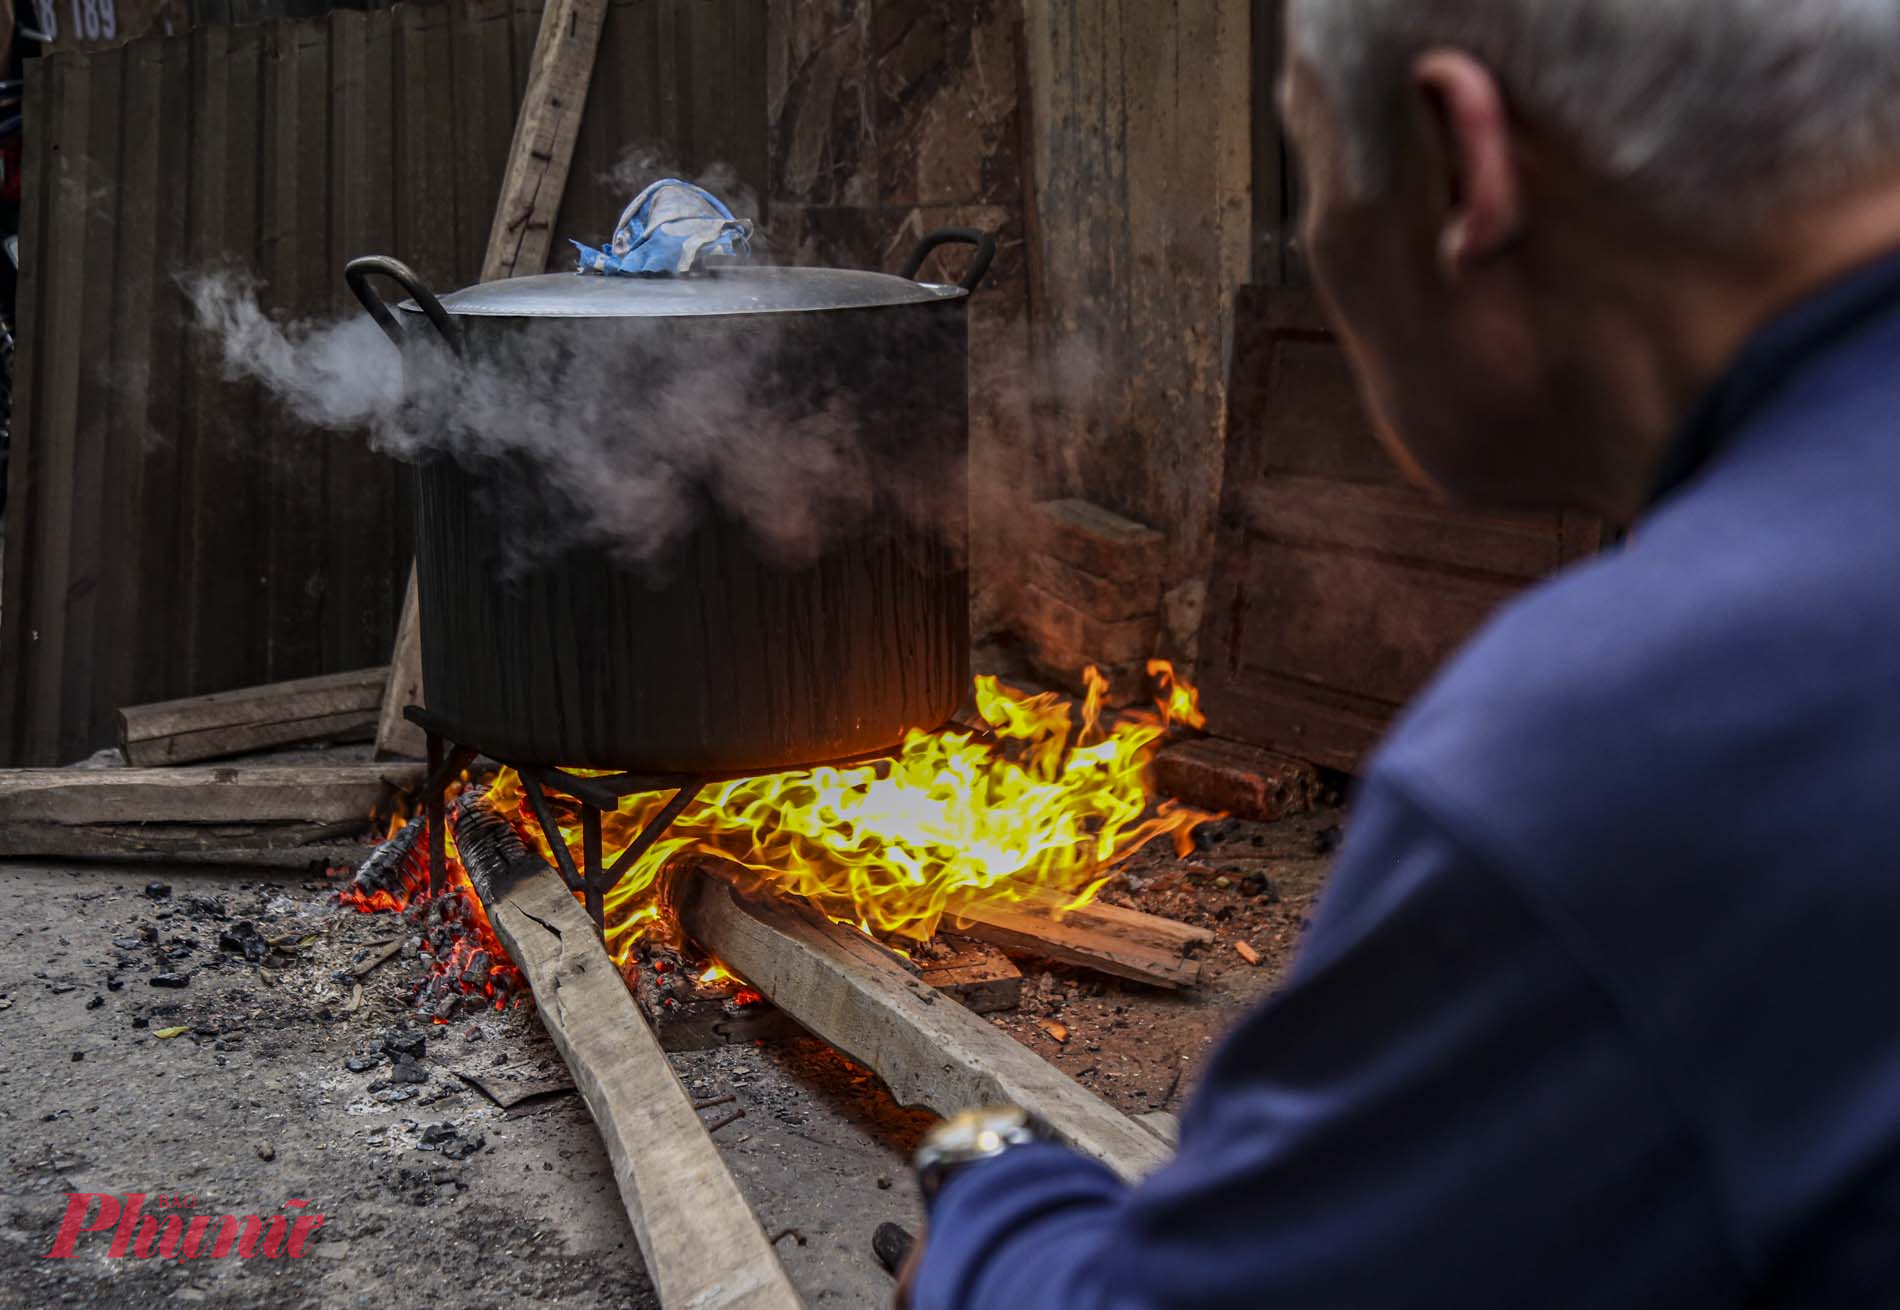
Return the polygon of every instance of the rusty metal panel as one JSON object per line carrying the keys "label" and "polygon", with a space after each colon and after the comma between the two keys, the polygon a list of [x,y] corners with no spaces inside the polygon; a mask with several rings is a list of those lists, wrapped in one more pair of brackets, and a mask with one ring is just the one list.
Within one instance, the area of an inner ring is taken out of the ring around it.
{"label": "rusty metal panel", "polygon": [[1227,457],[1215,562],[1202,629],[1200,675],[1207,714],[1220,733],[1338,769],[1354,769],[1395,713],[1495,608],[1530,583],[1598,547],[1596,522],[1572,515],[1494,515],[1455,511],[1408,485],[1381,447],[1363,410],[1345,353],[1329,331],[1309,290],[1244,287],[1237,304]]}
{"label": "rusty metal panel", "polygon": [[[106,51],[50,55],[29,65],[14,425],[0,622],[0,765],[65,763],[111,743],[117,706],[371,665],[387,657],[413,545],[408,471],[353,435],[308,432],[254,387],[221,378],[215,354],[192,333],[179,275],[223,267],[256,275],[263,308],[284,319],[349,312],[338,269],[353,253],[395,253],[446,289],[476,280],[537,28],[538,0],[446,0],[140,38]],[[687,166],[733,163],[746,187],[764,191],[764,6],[756,0],[615,0],[562,215],[562,232],[601,241],[626,198],[606,174],[630,145]]]}

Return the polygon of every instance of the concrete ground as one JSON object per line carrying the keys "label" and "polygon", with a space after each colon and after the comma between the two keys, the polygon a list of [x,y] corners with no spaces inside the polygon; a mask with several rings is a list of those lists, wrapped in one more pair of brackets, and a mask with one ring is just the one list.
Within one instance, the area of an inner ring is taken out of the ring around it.
{"label": "concrete ground", "polygon": [[[400,919],[336,909],[329,884],[303,876],[90,865],[0,864],[0,1306],[425,1306],[435,1310],[526,1305],[656,1306],[597,1134],[577,1095],[557,1092],[504,1109],[456,1075],[473,1075],[498,1094],[564,1080],[564,1069],[527,1005],[439,1026],[416,1024],[407,997],[421,965],[400,954],[354,985],[336,975],[379,943],[404,935]],[[1218,1033],[1278,976],[1317,890],[1338,815],[1329,812],[1265,827],[1227,823],[1191,860],[1144,852],[1117,899],[1213,927],[1219,936],[1202,989],[1176,996],[1028,963],[1024,1009],[993,1020],[1128,1112],[1178,1108]],[[891,1282],[869,1253],[872,1230],[887,1218],[914,1228],[919,1213],[904,1161],[930,1117],[896,1107],[874,1077],[813,1040],[675,1055],[675,1069],[695,1096],[737,1098],[703,1112],[707,1122],[746,1111],[713,1135],[809,1305],[870,1308],[888,1304]],[[303,1259],[111,1259],[108,1233],[80,1235],[72,1259],[47,1259],[71,1191],[189,1200],[183,1214],[274,1216],[294,1197],[325,1217]],[[399,1083],[383,1044],[420,1030],[425,1054]]]}

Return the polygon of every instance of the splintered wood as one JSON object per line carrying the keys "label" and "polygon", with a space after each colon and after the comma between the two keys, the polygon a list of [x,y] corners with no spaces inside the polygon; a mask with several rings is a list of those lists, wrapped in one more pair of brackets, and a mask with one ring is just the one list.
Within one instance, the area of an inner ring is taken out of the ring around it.
{"label": "splintered wood", "polygon": [[586,913],[545,862],[529,852],[508,823],[471,791],[458,800],[451,821],[461,858],[500,939],[530,982],[542,1022],[570,1070],[609,1152],[623,1201],[662,1304],[696,1310],[788,1310],[801,1304],[764,1233],[749,1208],[659,1044],[647,1026]]}
{"label": "splintered wood", "polygon": [[683,929],[807,1029],[876,1072],[901,1104],[925,1106],[943,1114],[988,1103],[1009,1102],[1026,1108],[1049,1124],[1060,1140],[1100,1160],[1126,1178],[1140,1177],[1158,1167],[1170,1153],[1159,1139],[981,1018],[942,997],[863,934],[832,922],[811,906],[735,885],[744,872],[717,860],[701,860],[676,873],[671,890]]}

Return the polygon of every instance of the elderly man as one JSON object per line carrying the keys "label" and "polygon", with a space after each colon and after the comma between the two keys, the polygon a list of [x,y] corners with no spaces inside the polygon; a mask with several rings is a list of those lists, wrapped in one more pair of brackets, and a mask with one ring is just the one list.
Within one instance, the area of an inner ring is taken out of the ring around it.
{"label": "elderly man", "polygon": [[1548,583],[1500,615],[1414,705],[1364,774],[1347,845],[1288,985],[1226,1041],[1187,1111],[1178,1161],[1135,1187],[1059,1147],[992,1134],[939,1145],[930,1230],[908,1292],[918,1310],[1030,1310],[1034,1307],[1864,1307],[1900,1305],[1900,0],[1291,0],[1285,112],[1308,174],[1311,264],[1397,457],[1452,498],[1484,507],[1582,507],[1634,528],[1623,546]]}

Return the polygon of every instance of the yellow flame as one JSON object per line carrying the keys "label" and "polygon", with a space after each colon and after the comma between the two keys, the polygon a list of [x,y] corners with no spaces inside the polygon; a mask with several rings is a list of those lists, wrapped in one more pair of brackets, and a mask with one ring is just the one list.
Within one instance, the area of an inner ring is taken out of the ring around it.
{"label": "yellow flame", "polygon": [[711,984],[728,980],[734,977],[718,964],[714,964],[697,977],[697,981],[701,984]]}
{"label": "yellow flame", "polygon": [[1199,706],[1199,693],[1196,688],[1178,679],[1171,664],[1163,660],[1149,660],[1146,671],[1155,680],[1160,693],[1156,702],[1166,724],[1180,723],[1196,729],[1205,728],[1206,720]]}
{"label": "yellow flame", "polygon": [[[606,900],[609,950],[621,961],[658,918],[654,883],[669,860],[688,851],[716,854],[759,872],[785,892],[808,897],[832,917],[877,937],[927,940],[948,908],[1055,894],[1072,908],[1093,899],[1110,867],[1162,834],[1180,840],[1206,816],[1166,800],[1151,809],[1145,769],[1178,701],[1191,708],[1194,694],[1163,664],[1161,717],[1124,718],[1105,731],[1100,727],[1107,682],[1091,667],[1079,729],[1070,702],[1055,693],[1023,694],[985,676],[975,684],[977,709],[991,733],[911,731],[892,760],[848,768],[824,767],[709,785],[635,864]],[[669,799],[659,793],[629,796],[602,823],[603,855],[611,862]],[[521,779],[509,769],[496,781],[490,796],[505,811],[522,809]],[[578,861],[582,839],[577,820],[560,831]],[[536,824],[517,826],[549,856]]]}

